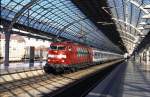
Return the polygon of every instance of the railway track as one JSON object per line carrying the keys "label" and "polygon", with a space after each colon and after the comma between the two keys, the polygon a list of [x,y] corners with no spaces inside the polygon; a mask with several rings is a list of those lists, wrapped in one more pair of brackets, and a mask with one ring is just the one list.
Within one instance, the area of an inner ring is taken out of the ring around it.
{"label": "railway track", "polygon": [[[0,97],[32,97],[30,96],[38,97],[43,96],[43,95],[51,93],[51,96],[55,96],[55,95],[60,93],[61,92],[65,89],[72,86],[70,85],[76,83],[80,81],[80,79],[81,79],[90,75],[98,71],[108,67],[112,65],[113,64],[120,62],[122,60],[118,60],[112,62],[106,63],[99,65],[94,66],[86,69],[80,70],[76,72],[68,74],[55,75],[51,74],[45,74],[42,68],[37,69],[33,70],[22,71],[15,73],[10,73],[8,76],[7,73],[3,74],[1,74],[0,79],[0,85],[1,83],[0,90]],[[8,80],[6,80],[9,75],[10,79]],[[12,77],[13,75],[13,79]],[[16,77],[17,76],[19,77]]]}

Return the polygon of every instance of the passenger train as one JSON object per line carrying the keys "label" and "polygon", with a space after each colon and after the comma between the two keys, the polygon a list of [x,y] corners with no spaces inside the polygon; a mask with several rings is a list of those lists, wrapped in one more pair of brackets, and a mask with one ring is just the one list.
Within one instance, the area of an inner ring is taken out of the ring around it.
{"label": "passenger train", "polygon": [[75,43],[66,41],[67,42],[59,42],[51,43],[49,50],[48,49],[47,61],[44,67],[44,71],[47,73],[53,72],[58,73],[63,73],[67,71],[71,71],[73,72],[79,69],[87,67],[98,64],[105,62],[114,60],[123,58],[123,55],[118,54],[114,53],[107,52],[101,51],[97,49],[89,47]]}

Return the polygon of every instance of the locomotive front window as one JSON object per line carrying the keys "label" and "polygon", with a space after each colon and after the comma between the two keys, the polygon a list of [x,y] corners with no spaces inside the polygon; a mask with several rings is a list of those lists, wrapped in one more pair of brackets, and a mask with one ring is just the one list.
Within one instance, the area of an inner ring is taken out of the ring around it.
{"label": "locomotive front window", "polygon": [[65,50],[65,46],[58,46],[58,50]]}
{"label": "locomotive front window", "polygon": [[53,50],[57,50],[57,46],[50,46],[50,49]]}
{"label": "locomotive front window", "polygon": [[53,50],[65,50],[65,46],[50,46],[50,49]]}

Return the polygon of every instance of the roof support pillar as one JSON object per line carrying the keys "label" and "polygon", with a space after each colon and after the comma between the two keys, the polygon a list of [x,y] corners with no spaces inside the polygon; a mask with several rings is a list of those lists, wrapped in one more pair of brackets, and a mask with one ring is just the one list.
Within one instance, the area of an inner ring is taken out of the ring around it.
{"label": "roof support pillar", "polygon": [[11,33],[9,32],[5,32],[5,54],[4,63],[5,69],[7,69],[9,65],[9,51],[10,39]]}
{"label": "roof support pillar", "polygon": [[143,55],[142,53],[139,53],[139,56],[140,60],[139,58],[140,63],[142,63]]}
{"label": "roof support pillar", "polygon": [[146,51],[146,64],[148,67],[146,68],[150,70],[150,57],[149,59],[150,53],[150,47],[148,47]]}

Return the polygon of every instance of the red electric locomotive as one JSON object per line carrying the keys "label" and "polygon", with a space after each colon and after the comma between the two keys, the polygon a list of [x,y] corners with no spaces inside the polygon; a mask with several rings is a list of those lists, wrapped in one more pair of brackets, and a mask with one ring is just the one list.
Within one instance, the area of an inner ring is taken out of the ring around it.
{"label": "red electric locomotive", "polygon": [[91,64],[92,62],[92,48],[71,42],[56,42],[58,43],[53,43],[51,44],[49,49],[48,52],[47,61],[45,66],[44,67],[45,72],[49,73],[50,71],[53,72],[59,72],[70,71],[74,71],[79,68],[81,68],[87,65],[87,64]]}

